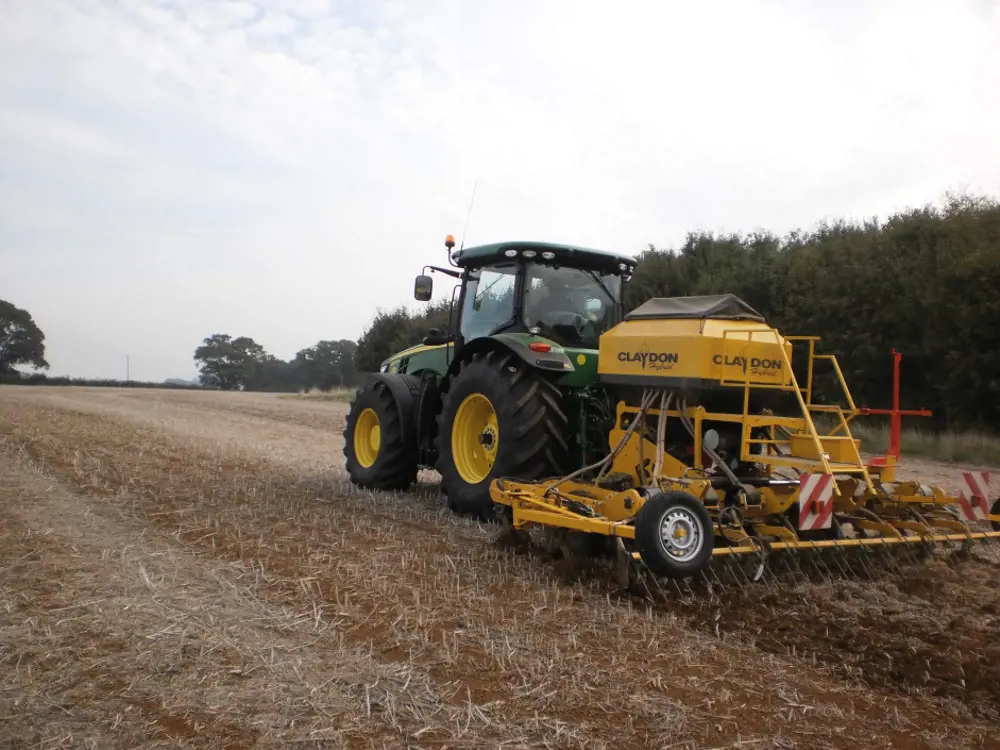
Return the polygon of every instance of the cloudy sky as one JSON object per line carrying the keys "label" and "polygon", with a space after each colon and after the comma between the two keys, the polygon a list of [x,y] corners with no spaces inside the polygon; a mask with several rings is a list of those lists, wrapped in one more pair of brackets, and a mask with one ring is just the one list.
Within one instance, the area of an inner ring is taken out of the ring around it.
{"label": "cloudy sky", "polygon": [[811,226],[826,217],[880,215],[937,200],[948,190],[1000,194],[1000,4],[986,0],[925,2],[745,0],[726,2],[537,0],[0,0],[0,297],[28,309],[45,332],[52,374],[122,377],[128,353],[134,378],[192,377],[194,347],[212,332],[250,335],[282,359],[322,338],[357,337],[376,308],[412,303],[412,279],[424,263],[443,261],[443,235],[461,236],[473,187],[479,181],[466,243],[513,239],[547,239],[632,252],[679,242],[687,230],[783,230]]}

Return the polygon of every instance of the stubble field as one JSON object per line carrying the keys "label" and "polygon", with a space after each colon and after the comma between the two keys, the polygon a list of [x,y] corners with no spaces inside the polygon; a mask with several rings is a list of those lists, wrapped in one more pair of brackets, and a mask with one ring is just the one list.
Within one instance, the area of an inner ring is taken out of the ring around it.
{"label": "stubble field", "polygon": [[[684,589],[622,596],[604,569],[578,571],[538,553],[501,544],[497,528],[454,517],[442,505],[432,473],[407,494],[368,494],[349,487],[342,472],[341,434],[346,404],[255,394],[93,389],[4,387],[0,400],[0,747],[423,748],[1000,748],[1000,556],[934,560],[918,571],[886,571],[875,580],[794,580],[698,595]],[[906,469],[955,490],[957,469],[923,460]]]}

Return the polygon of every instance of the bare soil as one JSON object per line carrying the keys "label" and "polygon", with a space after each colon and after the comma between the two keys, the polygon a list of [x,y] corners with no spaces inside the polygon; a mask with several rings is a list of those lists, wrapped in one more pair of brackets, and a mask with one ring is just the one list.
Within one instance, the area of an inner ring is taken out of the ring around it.
{"label": "bare soil", "polygon": [[[498,542],[498,529],[451,516],[439,498],[433,472],[409,493],[364,493],[348,485],[342,472],[343,403],[259,395],[99,389],[3,387],[0,401],[0,746],[15,748],[95,747],[566,748],[1000,748],[1000,569],[996,557],[936,558],[921,566],[889,567],[873,578],[806,578],[719,590],[620,595],[603,568],[581,570]],[[958,468],[920,461],[922,479],[957,489]]]}

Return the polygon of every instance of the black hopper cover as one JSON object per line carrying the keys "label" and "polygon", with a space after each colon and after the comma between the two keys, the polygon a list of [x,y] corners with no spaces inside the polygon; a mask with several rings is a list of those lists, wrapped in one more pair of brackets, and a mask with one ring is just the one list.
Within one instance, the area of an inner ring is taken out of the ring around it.
{"label": "black hopper cover", "polygon": [[653,298],[647,301],[625,316],[625,320],[656,319],[710,319],[749,320],[765,323],[765,318],[741,299],[732,294],[665,298]]}

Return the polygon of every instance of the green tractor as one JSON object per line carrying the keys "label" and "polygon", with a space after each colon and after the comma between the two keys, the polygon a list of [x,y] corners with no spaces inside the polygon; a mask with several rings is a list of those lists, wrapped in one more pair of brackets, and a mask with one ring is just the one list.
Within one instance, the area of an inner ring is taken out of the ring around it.
{"label": "green tractor", "polygon": [[614,402],[597,382],[598,337],[623,319],[623,289],[637,262],[630,256],[566,245],[532,242],[507,242],[455,250],[450,234],[445,243],[451,268],[425,266],[415,283],[415,299],[429,302],[434,284],[428,269],[460,280],[452,291],[448,331],[430,330],[421,344],[392,355],[357,393],[346,420],[344,451],[347,471],[355,486],[395,491],[410,487],[421,469],[437,469],[449,507],[458,514],[493,518],[490,484],[498,476],[530,480],[567,473],[606,456],[608,431],[614,419]]}

